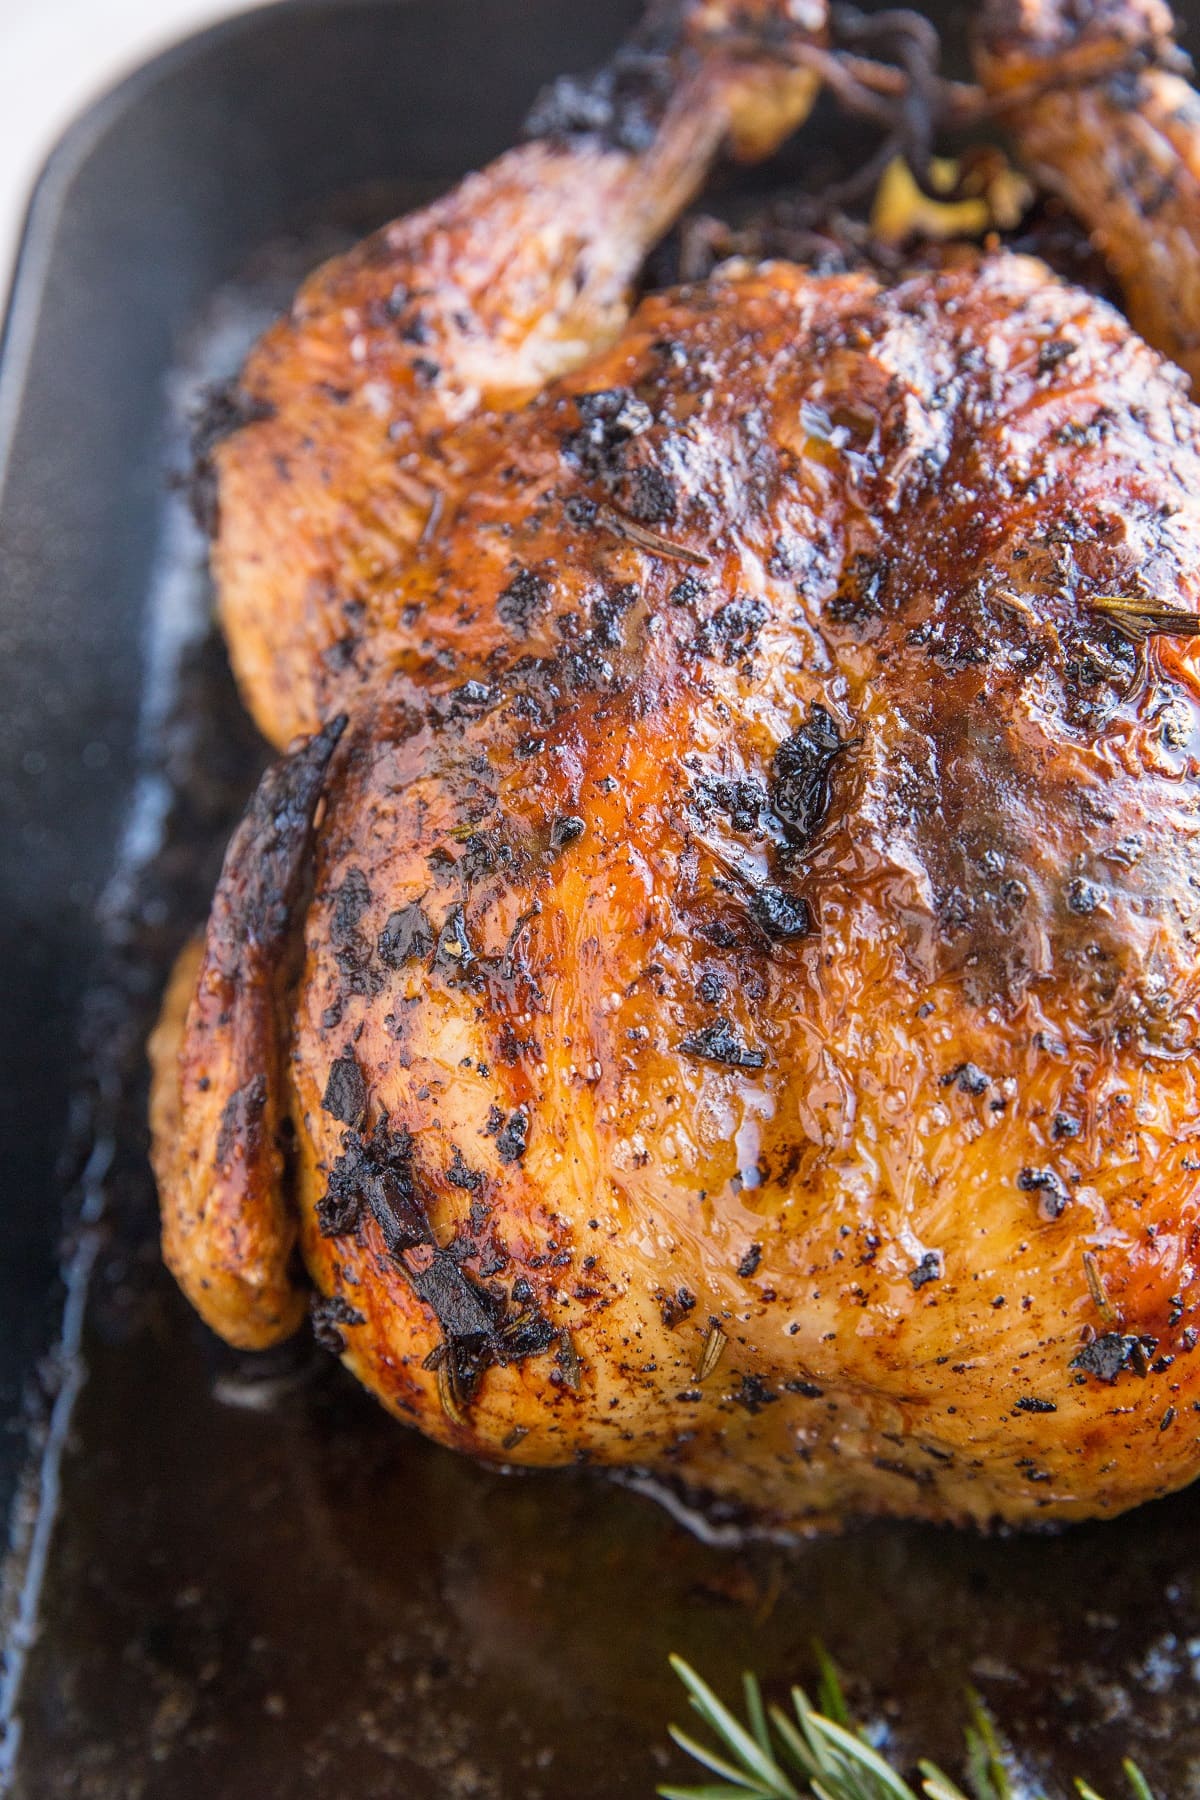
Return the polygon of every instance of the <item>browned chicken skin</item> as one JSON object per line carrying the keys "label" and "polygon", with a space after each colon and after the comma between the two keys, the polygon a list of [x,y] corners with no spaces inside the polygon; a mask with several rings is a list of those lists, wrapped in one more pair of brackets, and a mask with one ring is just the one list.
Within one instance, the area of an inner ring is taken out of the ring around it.
{"label": "browned chicken skin", "polygon": [[[883,291],[865,275],[820,279],[790,264],[738,267],[577,329],[587,357],[566,355],[561,307],[508,384],[468,372],[498,352],[456,340],[418,392],[406,333],[454,284],[463,231],[485,250],[492,203],[510,217],[519,179],[491,171],[319,276],[250,360],[247,393],[276,410],[221,447],[219,568],[225,620],[251,703],[276,734],[331,721],[272,772],[230,850],[179,1055],[159,1055],[156,1145],[168,1259],[196,1306],[234,1343],[265,1345],[292,1330],[306,1291],[292,1263],[297,1232],[319,1330],[391,1409],[441,1440],[491,1460],[644,1466],[794,1527],[865,1511],[1017,1523],[1112,1513],[1190,1480],[1199,1468],[1196,1094],[1200,684],[1191,655],[1153,629],[1200,598],[1200,425],[1177,376],[1110,310],[1027,259],[998,254]],[[522,152],[534,215],[573,155],[598,207],[612,205],[588,143]],[[368,339],[322,405],[298,372],[346,332],[349,308]],[[427,505],[392,481],[442,382],[449,397],[406,472],[442,496]],[[510,309],[495,267],[494,319],[545,317],[525,262]],[[303,497],[328,478],[326,510],[280,518],[289,458]],[[406,297],[386,324],[369,303],[399,285]],[[303,967],[289,966],[290,920],[303,937]]]}
{"label": "browned chicken skin", "polygon": [[472,479],[458,436],[474,415],[506,415],[618,336],[628,316],[630,289],[646,254],[695,193],[723,142],[750,159],[765,155],[806,115],[816,92],[816,78],[786,55],[824,19],[816,0],[693,2],[670,8],[679,40],[667,53],[618,59],[604,134],[536,141],[515,149],[432,206],[390,226],[311,276],[286,317],[257,346],[243,370],[238,405],[249,424],[218,447],[219,508],[213,558],[222,619],[243,693],[263,733],[281,747],[300,731],[311,731],[371,674],[411,651],[415,571],[433,527]]}

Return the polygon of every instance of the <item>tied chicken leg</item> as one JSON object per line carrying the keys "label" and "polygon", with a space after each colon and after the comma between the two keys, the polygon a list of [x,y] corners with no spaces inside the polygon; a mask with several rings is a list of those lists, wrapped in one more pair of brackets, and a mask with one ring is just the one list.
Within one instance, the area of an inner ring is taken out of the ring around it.
{"label": "tied chicken leg", "polygon": [[[1117,1513],[1200,1472],[1197,1271],[1200,673],[1187,647],[1200,596],[1200,420],[1173,371],[1113,311],[1026,258],[997,253],[883,288],[864,274],[821,278],[787,263],[730,266],[703,282],[563,324],[575,303],[518,257],[515,298],[489,291],[493,339],[439,322],[445,399],[381,369],[426,286],[454,288],[463,238],[486,248],[545,170],[576,162],[604,241],[630,178],[653,185],[678,108],[669,98],[652,145],[624,157],[617,191],[594,178],[611,151],[586,138],[553,151],[533,145],[324,274],[250,360],[244,387],[257,414],[218,450],[222,608],[249,699],[276,737],[313,730],[270,774],[231,844],[186,1022],[158,1039],[155,1148],[168,1259],[194,1304],[230,1341],[254,1347],[285,1336],[310,1298],[317,1331],[397,1416],[486,1461],[634,1465],[793,1529],[873,1511],[983,1524]],[[768,94],[778,130],[798,116],[796,59],[764,18],[743,25],[734,90],[720,31],[675,62],[673,79],[714,84],[726,130],[730,92]],[[339,366],[350,397],[318,410],[318,346],[363,323],[390,276],[407,297],[364,357]],[[289,481],[317,482],[324,457],[324,501],[287,515]],[[343,601],[356,621],[353,655],[328,655]],[[388,484],[400,468],[441,495],[427,506]]]}

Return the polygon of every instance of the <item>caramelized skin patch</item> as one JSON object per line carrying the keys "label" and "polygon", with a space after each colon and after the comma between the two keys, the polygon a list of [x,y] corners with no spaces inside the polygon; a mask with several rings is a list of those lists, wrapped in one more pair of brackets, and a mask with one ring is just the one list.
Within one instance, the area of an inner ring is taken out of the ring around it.
{"label": "caramelized skin patch", "polygon": [[1131,321],[1146,339],[1185,369],[1194,385],[1200,377],[1200,100],[1185,78],[1153,62],[1170,52],[1173,23],[1169,9],[1158,0],[1107,0],[1083,10],[1066,0],[990,0],[982,13],[977,62],[986,89],[1010,102],[1004,116],[1024,160],[1040,184],[1061,195],[1087,227],[1120,284]]}

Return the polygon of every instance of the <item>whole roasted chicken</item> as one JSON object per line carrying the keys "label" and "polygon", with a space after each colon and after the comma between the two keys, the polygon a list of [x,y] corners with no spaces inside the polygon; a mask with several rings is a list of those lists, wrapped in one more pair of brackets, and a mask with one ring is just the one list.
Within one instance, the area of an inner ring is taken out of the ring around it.
{"label": "whole roasted chicken", "polygon": [[[306,1317],[392,1411],[446,1443],[499,1463],[632,1465],[792,1529],[871,1511],[986,1524],[1113,1514],[1200,1472],[1200,1108],[1200,673],[1187,641],[1200,625],[1200,423],[1184,379],[1109,306],[1012,253],[966,254],[898,283],[746,261],[629,307],[630,282],[721,146],[760,157],[804,118],[827,52],[817,4],[677,5],[592,83],[560,83],[538,108],[535,139],[316,273],[249,357],[214,464],[220,613],[247,704],[281,751],[230,846],[201,957],[157,1036],[153,1126],[167,1260],[200,1313],[234,1345],[268,1346]],[[1084,161],[1028,147],[1040,106],[1103,109],[1114,83],[1151,104],[1166,34],[1157,11],[1099,4],[1086,27],[1025,4],[988,8],[979,67],[1021,147],[1073,194]],[[1195,296],[1169,291],[1174,254],[1139,315],[1182,358]],[[1186,107],[1177,120],[1179,179],[1200,157]],[[1200,209],[1182,189],[1173,230],[1192,231]],[[1149,246],[1159,224],[1128,201]],[[1069,100],[1049,86],[1066,58]]]}

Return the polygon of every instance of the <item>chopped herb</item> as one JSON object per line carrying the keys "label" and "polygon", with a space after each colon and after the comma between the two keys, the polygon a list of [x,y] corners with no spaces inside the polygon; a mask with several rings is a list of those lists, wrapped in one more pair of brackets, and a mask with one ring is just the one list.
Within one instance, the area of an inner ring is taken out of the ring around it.
{"label": "chopped herb", "polygon": [[694,1382],[701,1383],[714,1371],[722,1356],[727,1344],[727,1337],[716,1320],[710,1320],[694,1373]]}
{"label": "chopped herb", "polygon": [[437,955],[439,961],[465,969],[475,961],[475,953],[467,933],[464,909],[462,903],[456,903],[449,911],[438,940]]}
{"label": "chopped herb", "polygon": [[808,722],[780,744],[773,759],[771,807],[797,846],[809,843],[824,823],[831,799],[829,781],[833,763],[848,746],[841,738],[832,717],[821,705],[812,705]]}
{"label": "chopped herb", "polygon": [[496,1137],[497,1152],[501,1161],[507,1164],[518,1161],[524,1156],[527,1146],[529,1123],[528,1115],[521,1109],[513,1112]]}
{"label": "chopped herb", "polygon": [[1169,635],[1189,638],[1200,635],[1200,614],[1181,610],[1138,596],[1093,596],[1086,603],[1091,610],[1106,618],[1121,632],[1134,641],[1140,641],[1155,635]]}
{"label": "chopped herb", "polygon": [[1051,1168],[1027,1167],[1021,1169],[1017,1178],[1017,1186],[1021,1191],[1039,1193],[1039,1214],[1045,1220],[1052,1221],[1060,1217],[1070,1203],[1071,1197],[1060,1178]]}
{"label": "chopped herb", "polygon": [[941,1252],[932,1250],[924,1253],[916,1266],[908,1272],[908,1278],[914,1290],[918,1291],[925,1286],[940,1279],[943,1273],[943,1258]]}
{"label": "chopped herb", "polygon": [[576,842],[586,831],[586,822],[581,817],[570,815],[556,818],[552,823],[549,839],[551,851],[558,852]]}
{"label": "chopped herb", "polygon": [[310,1303],[310,1314],[314,1336],[322,1347],[334,1354],[339,1354],[345,1349],[345,1341],[340,1327],[365,1324],[364,1316],[340,1296],[329,1297],[314,1295]]}
{"label": "chopped herb", "polygon": [[960,1063],[953,1069],[941,1077],[941,1086],[946,1087],[955,1085],[964,1093],[975,1096],[983,1094],[990,1085],[990,1077],[972,1062],[967,1061]]}
{"label": "chopped herb", "polygon": [[580,1360],[570,1331],[564,1329],[559,1333],[557,1350],[555,1360],[561,1373],[563,1383],[573,1392],[578,1392],[582,1382],[582,1372]]}
{"label": "chopped herb", "polygon": [[392,968],[398,968],[408,961],[426,957],[433,951],[435,939],[432,926],[419,904],[413,903],[391,913],[377,940],[377,950],[380,960]]}
{"label": "chopped herb", "polygon": [[766,885],[758,890],[750,900],[750,915],[769,938],[781,942],[793,940],[807,935],[811,929],[811,915],[808,905],[802,897],[789,894],[778,886]]}
{"label": "chopped herb", "polygon": [[331,1065],[322,1101],[322,1109],[332,1117],[347,1125],[358,1125],[366,1108],[367,1088],[364,1076],[355,1058],[350,1054],[344,1054]]}
{"label": "chopped herb", "polygon": [[765,1057],[762,1052],[747,1047],[738,1036],[729,1019],[721,1014],[715,1021],[682,1039],[679,1047],[683,1052],[709,1062],[754,1070],[764,1067]]}
{"label": "chopped herb", "polygon": [[1112,1305],[1107,1292],[1096,1256],[1090,1251],[1085,1250],[1082,1254],[1083,1267],[1091,1296],[1105,1324],[1115,1328],[1120,1322],[1116,1311]]}
{"label": "chopped herb", "polygon": [[550,1320],[529,1302],[531,1298],[527,1282],[514,1283],[513,1298],[517,1299],[517,1288],[524,1287],[524,1309],[504,1321],[497,1334],[498,1360],[502,1362],[516,1361],[545,1352],[557,1341],[558,1334]]}
{"label": "chopped herb", "polygon": [[1131,1368],[1138,1376],[1145,1377],[1158,1347],[1158,1340],[1150,1336],[1134,1336],[1112,1331],[1099,1336],[1082,1348],[1069,1365],[1110,1384],[1114,1383],[1122,1372]]}
{"label": "chopped herb", "polygon": [[650,553],[699,566],[708,566],[711,560],[706,553],[670,540],[648,526],[627,518],[608,505],[597,506],[589,522],[602,526],[618,537],[628,540]]}
{"label": "chopped herb", "polygon": [[445,1352],[436,1363],[436,1390],[442,1410],[452,1423],[461,1428],[466,1428],[469,1423],[469,1406],[472,1395],[472,1384],[464,1380],[453,1346],[438,1346]]}

